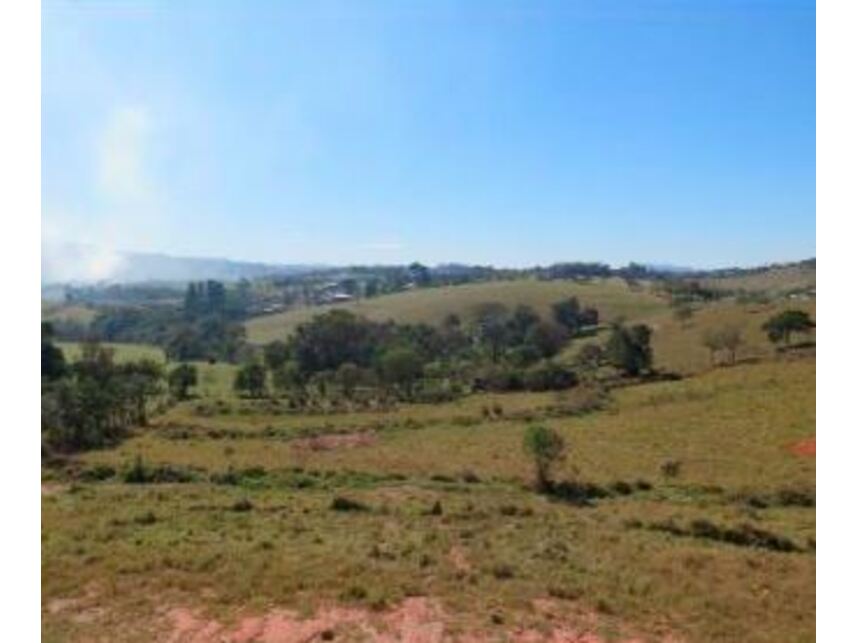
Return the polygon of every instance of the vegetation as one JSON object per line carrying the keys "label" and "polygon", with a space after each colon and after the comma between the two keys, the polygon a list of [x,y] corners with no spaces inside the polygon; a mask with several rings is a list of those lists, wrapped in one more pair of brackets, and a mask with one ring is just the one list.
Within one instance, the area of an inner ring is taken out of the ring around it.
{"label": "vegetation", "polygon": [[[67,368],[57,366],[65,362],[56,360],[57,349],[43,338],[42,391],[42,455],[58,452],[69,452],[98,447],[113,443],[126,435],[129,428],[146,424],[148,419],[147,405],[161,393],[163,376],[161,364],[147,359],[119,364],[114,363],[112,351],[93,343],[85,345],[80,359]],[[45,354],[54,356],[45,362]]]}
{"label": "vegetation", "polygon": [[706,331],[702,338],[703,343],[710,353],[711,357],[711,363],[716,365],[718,353],[726,352],[728,364],[733,364],[736,362],[737,352],[738,348],[742,345],[743,341],[740,329],[731,326],[718,329],[714,329]]}
{"label": "vegetation", "polygon": [[627,375],[636,376],[650,371],[652,364],[652,350],[650,344],[652,330],[646,325],[638,324],[627,328],[620,324],[615,324],[606,345],[606,359],[617,368],[622,370]]}
{"label": "vegetation", "polygon": [[[729,296],[693,301],[693,324],[677,317],[668,297],[651,294],[644,269],[627,272],[628,283],[596,277],[484,282],[442,288],[417,264],[405,278],[420,284],[406,293],[370,297],[375,310],[392,311],[391,300],[438,307],[413,317],[364,312],[369,301],[317,309],[265,346],[242,345],[233,364],[200,358],[164,367],[164,352],[152,346],[56,343],[52,326],[43,327],[43,636],[48,640],[120,639],[129,627],[156,641],[178,637],[171,610],[185,607],[224,633],[247,617],[266,619],[270,608],[305,615],[346,600],[353,613],[380,619],[414,595],[438,602],[448,634],[476,632],[500,639],[510,631],[546,631],[546,620],[531,606],[551,602],[552,627],[576,630],[582,614],[595,637],[729,641],[812,640],[814,633],[815,461],[793,447],[814,437],[815,362],[811,350],[793,351],[784,359],[768,339],[765,321],[791,309],[815,316],[812,300],[740,301]],[[201,323],[213,310],[178,299],[179,325]],[[333,621],[318,637],[348,638],[348,626]],[[712,370],[706,339],[717,336],[716,360],[735,367]],[[587,308],[598,309],[597,325],[583,315]],[[683,374],[681,379],[658,376],[667,370]]]}
{"label": "vegetation", "polygon": [[551,470],[554,464],[565,457],[565,440],[555,431],[542,425],[535,425],[528,428],[524,436],[524,448],[532,456],[535,467],[535,481],[537,489],[544,492],[551,491],[553,487],[553,480],[551,476]]}
{"label": "vegetation", "polygon": [[815,328],[815,324],[807,312],[800,310],[788,309],[772,317],[763,325],[763,329],[767,333],[769,340],[773,343],[777,344],[784,342],[786,346],[790,346],[791,336],[794,334],[804,334],[809,332]]}
{"label": "vegetation", "polygon": [[197,369],[194,365],[188,364],[180,364],[170,371],[168,378],[168,383],[171,393],[179,400],[184,400],[189,397],[188,390],[198,384],[198,374]]}

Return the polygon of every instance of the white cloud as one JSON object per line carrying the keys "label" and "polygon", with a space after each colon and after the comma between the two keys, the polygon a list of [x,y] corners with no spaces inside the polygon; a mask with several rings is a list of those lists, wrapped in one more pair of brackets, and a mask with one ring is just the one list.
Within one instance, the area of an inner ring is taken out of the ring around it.
{"label": "white cloud", "polygon": [[147,177],[145,164],[150,128],[150,120],[146,108],[138,106],[124,106],[113,111],[96,143],[97,183],[100,194],[109,199],[120,202],[135,202],[146,198],[150,195],[151,187]]}

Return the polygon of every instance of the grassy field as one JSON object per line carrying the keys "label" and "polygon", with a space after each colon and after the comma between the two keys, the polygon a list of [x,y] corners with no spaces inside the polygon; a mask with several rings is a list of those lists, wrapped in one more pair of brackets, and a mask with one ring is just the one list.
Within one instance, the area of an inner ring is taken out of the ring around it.
{"label": "grassy field", "polygon": [[[738,360],[750,361],[774,357],[776,350],[762,329],[762,325],[772,316],[787,309],[797,309],[806,311],[815,317],[815,300],[782,300],[767,304],[741,304],[727,300],[701,307],[689,321],[683,323],[674,319],[670,312],[644,320],[653,328],[652,344],[656,367],[678,373],[688,374],[702,371],[711,367],[711,356],[702,341],[706,332],[731,327],[741,331],[743,342],[737,353]],[[814,334],[800,339],[814,341]]]}
{"label": "grassy field", "polygon": [[[189,362],[197,367],[198,373],[198,383],[193,392],[201,398],[228,398],[233,396],[233,382],[237,366],[229,363],[217,363],[211,364],[206,361]],[[102,343],[101,345],[114,350],[114,359],[119,362],[141,359],[151,359],[166,365],[166,358],[163,351],[160,347],[143,344],[119,343]],[[57,342],[68,360],[74,360],[80,358],[80,344],[75,342]]]}
{"label": "grassy field", "polygon": [[[631,291],[622,280],[610,279],[587,282],[523,280],[469,284],[451,287],[424,289],[388,295],[338,306],[377,321],[392,319],[398,322],[440,324],[449,313],[457,314],[465,321],[471,319],[480,303],[501,302],[512,308],[519,304],[530,305],[545,317],[549,317],[551,304],[563,298],[576,295],[583,305],[596,307],[607,321],[621,316],[630,318],[650,315],[666,308],[665,301],[646,291]],[[248,340],[255,343],[266,343],[276,339],[284,339],[301,323],[332,306],[323,306],[294,310],[252,319],[246,323]]]}
{"label": "grassy field", "polygon": [[[230,401],[215,414],[198,400],[181,403],[119,447],[82,455],[76,467],[112,466],[120,473],[104,480],[68,482],[60,472],[47,472],[43,500],[43,632],[45,641],[106,639],[183,641],[246,630],[251,618],[266,615],[271,628],[276,608],[307,616],[337,609],[328,620],[301,621],[304,635],[357,641],[360,627],[405,628],[412,618],[425,631],[488,640],[546,636],[549,630],[600,637],[594,640],[775,641],[813,641],[815,622],[814,507],[815,458],[795,455],[788,447],[815,434],[815,359],[781,357],[709,371],[684,380],[615,389],[601,409],[582,415],[570,414],[585,392],[475,396],[444,405],[403,405],[389,412],[298,415],[261,403]],[[520,449],[524,428],[535,420],[557,429],[568,441],[569,457],[556,472],[557,478],[593,483],[610,493],[583,506],[536,494],[529,488],[531,465]],[[193,478],[184,484],[126,484],[120,475],[139,455],[149,468],[164,464]],[[746,546],[734,538],[747,524],[789,543],[796,551]],[[304,435],[338,433],[343,440],[315,449]],[[396,612],[421,600],[432,601],[422,617]],[[333,510],[335,496],[362,503],[358,511]],[[661,472],[666,460],[681,463],[674,477]]]}
{"label": "grassy field", "polygon": [[732,290],[742,289],[748,291],[775,293],[812,287],[816,286],[816,267],[793,265],[761,271],[757,273],[738,276],[703,280],[703,284],[711,287]]}
{"label": "grassy field", "polygon": [[[150,359],[164,364],[166,360],[163,350],[159,347],[143,344],[119,343],[113,343],[105,342],[100,344],[103,347],[114,350],[114,359],[119,362],[131,361],[141,359]],[[63,352],[67,360],[78,360],[81,354],[81,344],[76,342],[56,342]]]}
{"label": "grassy field", "polygon": [[92,308],[81,305],[71,304],[63,304],[43,301],[41,315],[43,321],[63,321],[76,322],[82,324],[88,324],[96,317],[96,311]]}

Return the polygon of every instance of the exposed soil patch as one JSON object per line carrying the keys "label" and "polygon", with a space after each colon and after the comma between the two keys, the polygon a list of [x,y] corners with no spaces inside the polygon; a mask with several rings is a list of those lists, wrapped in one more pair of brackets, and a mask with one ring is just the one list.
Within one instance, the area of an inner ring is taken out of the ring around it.
{"label": "exposed soil patch", "polygon": [[463,572],[469,572],[472,570],[472,566],[464,549],[458,545],[453,545],[448,554],[449,559],[456,571]]}
{"label": "exposed soil patch", "polygon": [[68,485],[61,484],[57,483],[41,483],[41,494],[44,496],[54,495],[68,490]]}
{"label": "exposed soil patch", "polygon": [[816,457],[816,439],[814,437],[801,440],[791,445],[789,448],[793,454],[804,457]]}
{"label": "exposed soil patch", "polygon": [[374,445],[377,441],[377,436],[373,431],[364,432],[323,435],[306,438],[295,439],[292,443],[292,448],[299,450],[322,451],[344,448],[352,448],[369,446]]}
{"label": "exposed soil patch", "polygon": [[[505,632],[500,628],[452,633],[448,627],[450,619],[437,602],[425,597],[410,597],[396,607],[383,612],[370,611],[363,608],[336,606],[324,608],[311,617],[302,618],[292,610],[273,610],[263,615],[242,618],[234,626],[225,626],[216,620],[206,619],[197,612],[186,608],[176,608],[167,612],[169,632],[165,640],[169,643],[306,643],[312,641],[372,641],[380,643],[443,643],[450,640],[471,643],[486,643],[496,641],[567,643],[607,643],[597,632],[599,617],[594,614],[569,613],[568,606],[560,602],[547,599],[534,602],[534,609],[546,622],[545,628],[510,627]],[[622,638],[623,643],[643,643],[639,638]],[[667,637],[666,641],[677,642],[675,638]]]}
{"label": "exposed soil patch", "polygon": [[407,598],[399,607],[382,613],[374,613],[364,609],[336,606],[322,609],[310,618],[301,618],[296,612],[289,610],[274,610],[261,616],[245,617],[232,627],[226,627],[217,621],[208,619],[187,608],[177,608],[169,611],[170,631],[166,640],[170,643],[299,643],[328,640],[360,640],[382,642],[435,643],[443,640],[444,624],[441,611],[435,603],[424,597]]}

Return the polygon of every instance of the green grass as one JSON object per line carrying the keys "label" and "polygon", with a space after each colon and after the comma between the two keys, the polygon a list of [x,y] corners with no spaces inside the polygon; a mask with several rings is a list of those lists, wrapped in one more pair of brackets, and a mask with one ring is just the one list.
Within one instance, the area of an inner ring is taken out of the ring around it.
{"label": "green grass", "polygon": [[66,304],[43,301],[41,313],[43,321],[66,321],[79,323],[85,325],[89,324],[95,317],[97,313],[94,309],[86,306],[75,304]]}
{"label": "green grass", "polygon": [[[159,347],[144,344],[122,343],[115,343],[105,342],[100,344],[103,347],[112,349],[114,352],[114,359],[119,362],[132,361],[142,359],[151,359],[165,364],[166,360],[163,350]],[[56,342],[63,352],[67,360],[76,360],[80,358],[81,352],[81,344],[76,342]]]}
{"label": "green grass", "polygon": [[[815,509],[799,507],[750,508],[740,496],[774,494],[785,487],[814,489],[815,461],[793,455],[788,446],[815,433],[813,359],[778,359],[713,370],[688,379],[615,390],[605,409],[577,417],[550,417],[545,409],[557,401],[555,394],[477,395],[445,405],[403,405],[391,412],[302,415],[275,412],[268,404],[230,400],[230,414],[198,415],[199,399],[182,403],[117,448],[84,454],[78,466],[109,464],[121,470],[140,455],[148,465],[167,464],[194,472],[196,483],[129,486],[117,480],[84,484],[42,497],[43,605],[74,597],[103,610],[75,620],[75,611],[43,608],[43,633],[48,641],[138,635],[141,641],[167,637],[164,609],[186,604],[224,621],[282,606],[309,612],[324,604],[346,604],[381,609],[414,594],[439,599],[448,613],[451,631],[478,631],[497,638],[514,626],[545,628],[549,622],[532,609],[532,601],[554,595],[559,615],[594,619],[594,630],[605,637],[624,631],[659,641],[667,633],[688,641],[814,641],[815,557],[806,544],[815,537]],[[570,454],[555,475],[607,485],[617,481],[648,480],[652,489],[599,500],[589,509],[549,500],[527,488],[533,469],[520,447],[528,419],[552,426],[566,438]],[[782,553],[645,529],[652,522],[671,520],[683,526],[701,518],[727,529],[746,523],[795,542],[803,551]],[[292,439],[308,429],[324,432],[374,431],[376,444],[318,451],[296,448]],[[211,484],[209,474],[263,466],[261,477],[244,479],[236,486]],[[339,512],[329,509],[336,495],[363,502],[368,511]],[[668,458],[683,463],[679,477],[663,478],[660,465]],[[485,419],[481,408],[503,405],[502,418]],[[478,480],[467,484],[459,475],[467,468]],[[248,512],[233,509],[241,499],[251,500]],[[208,430],[235,428],[234,438]],[[188,435],[176,440],[175,427],[186,428]],[[428,511],[440,501],[440,516]]]}
{"label": "green grass", "polygon": [[[702,307],[689,321],[683,324],[672,317],[671,311],[646,320],[654,330],[652,344],[656,367],[684,374],[696,373],[711,367],[711,356],[701,341],[707,331],[715,331],[728,326],[740,329],[744,342],[737,354],[738,360],[751,360],[770,359],[776,354],[776,349],[762,329],[762,325],[772,316],[787,309],[803,309],[815,317],[815,301],[782,300],[766,304],[740,304],[727,300]],[[814,335],[801,339],[814,339]]]}
{"label": "green grass", "polygon": [[[232,387],[237,366],[233,364],[223,363],[211,363],[200,361],[188,362],[192,364],[198,369],[198,385],[192,390],[195,395],[202,398],[230,398],[234,396]],[[114,359],[120,362],[131,361],[141,359],[151,359],[163,364],[167,364],[165,355],[161,347],[143,344],[121,343],[102,343],[101,346],[114,350]],[[80,343],[72,342],[56,342],[62,350],[67,360],[74,360],[79,359],[81,352]]]}
{"label": "green grass", "polygon": [[[654,314],[667,306],[664,300],[646,291],[631,291],[622,280],[610,279],[588,282],[523,280],[490,282],[448,287],[417,290],[374,298],[336,306],[347,309],[376,321],[392,320],[403,323],[417,323],[440,324],[449,313],[457,314],[465,321],[471,320],[479,304],[500,301],[511,308],[519,304],[530,305],[545,317],[550,316],[550,305],[565,297],[577,296],[583,305],[596,307],[607,321],[618,317],[637,318]],[[249,342],[264,343],[287,337],[298,325],[333,306],[319,306],[292,310],[282,313],[258,317],[245,323]]]}

